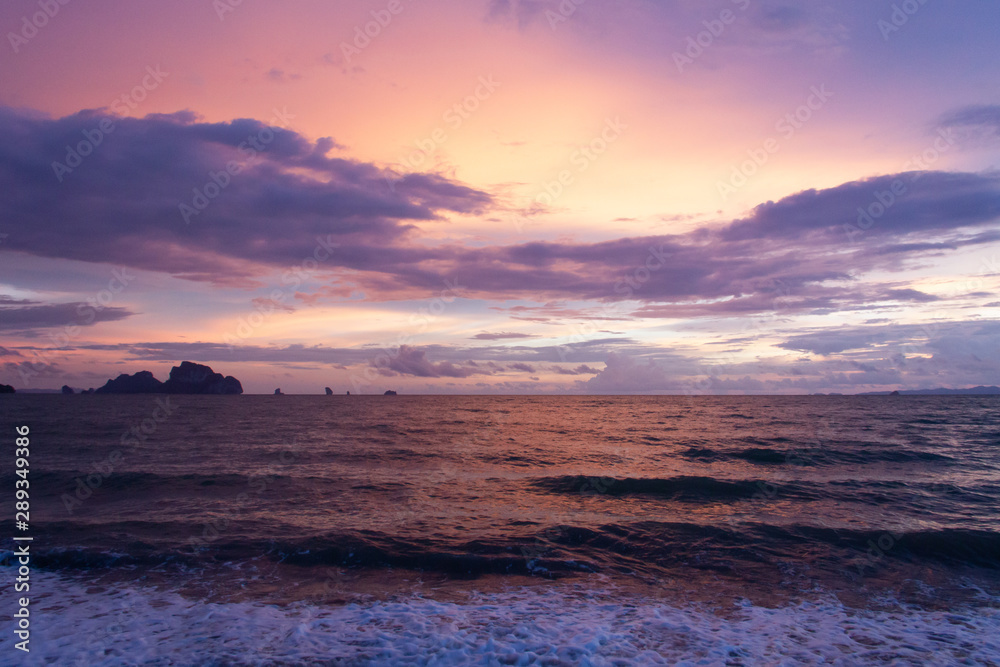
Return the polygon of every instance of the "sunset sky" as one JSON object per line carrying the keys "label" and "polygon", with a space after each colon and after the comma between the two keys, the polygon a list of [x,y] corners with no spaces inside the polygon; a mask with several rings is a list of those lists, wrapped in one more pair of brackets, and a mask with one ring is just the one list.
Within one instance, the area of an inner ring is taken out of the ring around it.
{"label": "sunset sky", "polygon": [[1000,384],[1000,6],[993,0],[820,1],[736,0],[367,0],[363,2],[195,0],[161,2],[9,0],[0,9],[0,381],[21,388],[95,387],[120,374],[149,369],[161,380],[183,359],[241,379],[247,392],[380,393],[806,393]]}

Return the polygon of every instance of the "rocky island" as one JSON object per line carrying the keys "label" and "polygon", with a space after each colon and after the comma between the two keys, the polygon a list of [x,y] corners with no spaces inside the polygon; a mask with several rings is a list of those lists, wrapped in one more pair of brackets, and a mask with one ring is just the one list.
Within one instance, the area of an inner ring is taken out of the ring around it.
{"label": "rocky island", "polygon": [[243,389],[240,381],[233,377],[214,372],[211,367],[183,360],[180,365],[172,368],[167,382],[161,382],[149,371],[141,371],[132,375],[122,374],[96,390],[96,394],[142,394],[151,393],[174,394],[243,394]]}

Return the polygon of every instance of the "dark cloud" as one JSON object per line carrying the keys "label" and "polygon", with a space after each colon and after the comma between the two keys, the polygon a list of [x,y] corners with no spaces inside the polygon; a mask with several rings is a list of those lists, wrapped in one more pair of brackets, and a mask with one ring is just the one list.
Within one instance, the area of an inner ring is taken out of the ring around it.
{"label": "dark cloud", "polygon": [[118,321],[133,315],[133,311],[120,307],[102,307],[82,302],[51,304],[42,304],[27,300],[17,300],[6,297],[0,297],[0,330],[22,331],[70,326],[88,326],[99,322]]}
{"label": "dark cloud", "polygon": [[[880,176],[844,184],[827,190],[809,190],[757,206],[749,217],[732,222],[720,237],[725,241],[767,240],[774,244],[782,240],[799,241],[810,240],[847,246],[850,238],[844,225],[857,225],[864,240],[924,233],[948,233],[959,229],[990,224],[1000,217],[1000,176],[963,173],[924,172]],[[882,205],[883,212],[862,220],[858,209],[879,211],[880,196],[888,205]],[[893,195],[893,186],[906,189],[901,195]]]}
{"label": "dark cloud", "polygon": [[[758,206],[745,217],[720,226],[706,226],[685,234],[624,238],[593,243],[543,242],[481,247],[421,242],[419,224],[435,224],[446,212],[476,213],[494,204],[488,194],[434,174],[392,174],[365,163],[327,156],[335,144],[330,138],[311,142],[289,130],[274,131],[273,140],[186,226],[177,208],[231,160],[242,160],[238,145],[268,130],[260,121],[240,119],[225,123],[200,123],[189,113],[117,119],[114,131],[59,184],[50,165],[100,122],[100,114],[84,112],[56,120],[0,108],[0,127],[8,138],[0,148],[0,184],[9,195],[0,200],[0,214],[17,228],[3,248],[46,256],[134,266],[195,280],[246,284],[266,272],[296,266],[320,254],[325,284],[307,294],[298,288],[296,297],[308,304],[366,296],[367,300],[412,299],[442,292],[450,279],[461,286],[457,296],[488,299],[524,299],[551,303],[507,309],[510,317],[541,322],[559,319],[608,320],[653,317],[739,316],[776,310],[786,313],[873,309],[896,303],[928,302],[936,298],[896,283],[859,283],[858,277],[870,271],[896,272],[936,255],[1000,240],[1000,175],[912,171],[862,180],[823,190],[809,190]],[[559,305],[568,300],[602,301],[609,307],[582,309]],[[642,302],[638,309],[618,307],[622,301]]]}
{"label": "dark cloud", "polygon": [[402,375],[411,375],[421,377],[445,377],[462,378],[477,374],[489,374],[489,371],[484,370],[475,365],[464,365],[460,366],[447,361],[433,363],[426,358],[426,351],[406,345],[401,345],[396,354],[388,357],[387,363],[383,366],[379,359],[373,360],[372,365],[389,370]]}
{"label": "dark cloud", "polygon": [[42,378],[51,378],[67,376],[67,373],[57,364],[53,364],[42,362],[7,362],[3,364],[4,371],[12,377],[16,374],[24,382],[29,382],[31,378],[37,377]]}
{"label": "dark cloud", "polygon": [[552,372],[562,375],[569,375],[598,374],[600,371],[584,364],[582,364],[574,368],[568,368],[560,366],[552,366],[548,369]]}
{"label": "dark cloud", "polygon": [[[222,282],[253,277],[256,265],[289,266],[312,257],[321,241],[365,248],[369,257],[386,245],[403,240],[412,229],[411,221],[438,219],[441,211],[472,213],[490,204],[490,196],[433,174],[412,174],[390,181],[391,175],[370,164],[326,156],[336,144],[329,138],[311,142],[291,130],[270,127],[257,120],[239,119],[222,123],[201,123],[189,112],[133,118],[114,118],[113,132],[102,134],[101,125],[107,115],[89,110],[56,120],[0,107],[0,131],[6,139],[0,147],[0,186],[6,194],[0,202],[0,216],[16,228],[3,248],[45,256],[96,262],[113,262],[193,279]],[[67,147],[90,154],[67,160]],[[72,171],[56,173],[55,162],[71,165]],[[180,205],[194,210],[187,225]],[[227,164],[240,167],[239,174],[227,174]],[[195,203],[208,203],[199,213]],[[87,142],[99,144],[88,150]]]}
{"label": "dark cloud", "polygon": [[963,140],[995,140],[1000,139],[1000,105],[972,105],[953,110],[945,114],[938,120],[937,127],[956,131]]}
{"label": "dark cloud", "polygon": [[508,366],[508,369],[528,373],[535,373],[534,367],[524,363],[516,363]]}

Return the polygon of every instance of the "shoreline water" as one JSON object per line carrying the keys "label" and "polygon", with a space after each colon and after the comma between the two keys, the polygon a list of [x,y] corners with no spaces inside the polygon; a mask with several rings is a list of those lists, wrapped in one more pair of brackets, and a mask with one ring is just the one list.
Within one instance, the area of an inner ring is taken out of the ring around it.
{"label": "shoreline water", "polygon": [[976,606],[962,605],[950,610],[926,610],[885,598],[881,610],[855,609],[822,592],[812,599],[769,607],[736,598],[727,610],[699,603],[637,597],[611,588],[562,583],[558,587],[508,586],[493,592],[468,591],[449,600],[412,596],[335,605],[299,602],[282,605],[253,602],[206,602],[152,587],[91,585],[50,572],[37,575],[36,627],[31,662],[38,665],[49,659],[65,664],[71,654],[79,664],[237,664],[260,665],[305,664],[425,664],[433,657],[439,664],[508,664],[524,660],[548,664],[844,664],[991,664],[1000,649],[1000,598],[984,599]]}
{"label": "shoreline water", "polygon": [[[327,401],[322,397],[177,397],[176,409],[139,438],[132,429],[151,415],[150,397],[95,397],[82,401],[29,397],[0,403],[0,419],[32,426],[32,660],[167,664],[306,664],[339,655],[342,664],[404,664],[432,654],[445,663],[506,662],[529,650],[540,662],[614,664],[709,660],[709,664],[880,662],[995,664],[997,631],[1000,602],[1000,459],[1000,402],[994,397],[876,398],[465,397],[449,401],[408,396],[386,413],[383,400]],[[0,577],[12,579],[13,553],[4,545]]]}

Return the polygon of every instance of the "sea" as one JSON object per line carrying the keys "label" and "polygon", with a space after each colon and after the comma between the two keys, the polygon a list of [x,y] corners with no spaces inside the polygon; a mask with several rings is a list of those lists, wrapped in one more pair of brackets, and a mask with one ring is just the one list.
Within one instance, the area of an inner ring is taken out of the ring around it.
{"label": "sea", "polygon": [[[1000,665],[1000,396],[324,396],[0,395],[4,459],[0,465],[0,493],[6,501],[0,527],[4,616],[0,664],[115,665]],[[30,429],[30,523],[24,530],[14,522],[15,427]],[[30,595],[30,654],[15,649],[14,606],[21,595]],[[13,593],[19,566],[12,536],[30,536],[30,593]]]}

